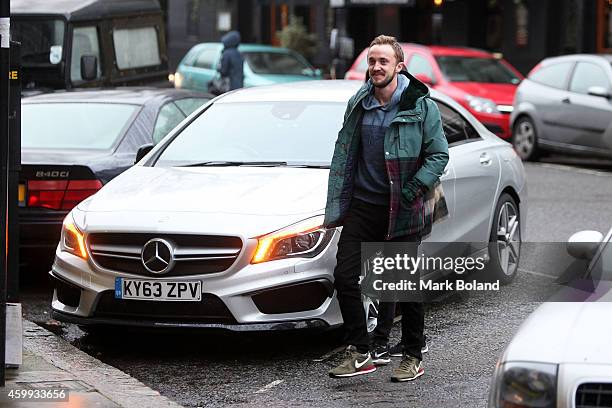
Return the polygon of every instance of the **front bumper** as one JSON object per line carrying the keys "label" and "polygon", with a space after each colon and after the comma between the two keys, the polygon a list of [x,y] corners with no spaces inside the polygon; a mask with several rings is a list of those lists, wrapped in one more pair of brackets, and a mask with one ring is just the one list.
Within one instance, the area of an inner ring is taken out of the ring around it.
{"label": "front bumper", "polygon": [[478,120],[490,131],[495,134],[499,137],[505,140],[511,138],[510,121],[510,114],[499,113],[495,114],[488,114],[480,112],[475,112],[471,111]]}
{"label": "front bumper", "polygon": [[55,283],[52,305],[54,315],[58,320],[85,325],[113,325],[143,327],[172,327],[217,328],[239,331],[336,327],[342,323],[339,307],[333,291],[333,272],[338,233],[336,233],[326,249],[313,259],[298,258],[281,260],[251,265],[250,260],[256,245],[255,240],[249,240],[232,266],[224,272],[180,277],[145,277],[152,280],[191,281],[202,280],[202,302],[166,302],[143,300],[114,299],[115,277],[142,279],[144,277],[103,269],[96,265],[90,260],[85,260],[66,252],[56,251],[56,258],[50,274]]}

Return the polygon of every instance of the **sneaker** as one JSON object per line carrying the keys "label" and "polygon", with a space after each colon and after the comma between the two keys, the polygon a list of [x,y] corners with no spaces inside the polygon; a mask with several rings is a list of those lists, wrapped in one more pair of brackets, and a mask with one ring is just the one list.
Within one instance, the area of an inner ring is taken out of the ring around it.
{"label": "sneaker", "polygon": [[376,367],[373,362],[369,352],[364,354],[358,353],[354,346],[347,346],[343,360],[337,367],[329,371],[329,376],[333,378],[341,378],[367,374],[375,371]]}
{"label": "sneaker", "polygon": [[416,358],[409,355],[404,355],[399,367],[395,369],[391,379],[394,382],[398,382],[411,381],[416,379],[424,374],[424,369],[420,360]]}
{"label": "sneaker", "polygon": [[372,358],[373,362],[376,366],[389,364],[391,360],[389,351],[389,347],[386,345],[375,345],[373,349],[370,353]]}
{"label": "sneaker", "polygon": [[[402,357],[403,355],[403,347],[401,341],[395,345],[389,348],[389,352],[391,357]],[[426,336],[424,336],[424,344],[423,344],[421,349],[421,353],[425,354],[429,351]]]}

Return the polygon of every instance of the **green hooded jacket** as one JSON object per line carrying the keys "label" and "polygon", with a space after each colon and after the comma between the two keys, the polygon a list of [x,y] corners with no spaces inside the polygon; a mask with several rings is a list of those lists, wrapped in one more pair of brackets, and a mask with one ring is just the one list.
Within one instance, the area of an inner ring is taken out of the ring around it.
{"label": "green hooded jacket", "polygon": [[[407,72],[403,71],[398,75],[406,75],[410,80],[408,87],[402,93],[397,114],[384,135],[384,151],[388,178],[390,185],[389,210],[389,225],[386,239],[390,240],[397,237],[418,233],[425,235],[430,233],[434,215],[427,205],[428,197],[439,184],[439,180],[449,159],[447,141],[442,128],[442,122],[437,104],[429,98],[429,88]],[[373,85],[368,80],[349,101],[344,117],[344,121],[336,142],[329,175],[327,200],[324,225],[331,228],[342,224],[351,202],[361,139],[360,131],[364,110],[361,102],[369,93],[373,92]]]}

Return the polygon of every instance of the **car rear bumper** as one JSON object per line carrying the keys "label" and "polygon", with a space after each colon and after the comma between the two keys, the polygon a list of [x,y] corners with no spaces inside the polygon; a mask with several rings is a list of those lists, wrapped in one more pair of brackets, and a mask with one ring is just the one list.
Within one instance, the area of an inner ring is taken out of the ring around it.
{"label": "car rear bumper", "polygon": [[472,112],[479,121],[490,131],[495,134],[499,137],[503,139],[508,139],[511,137],[510,124],[510,114],[496,114],[492,115],[486,114],[480,114],[476,112]]}
{"label": "car rear bumper", "polygon": [[52,263],[54,254],[60,238],[62,225],[64,219],[68,212],[66,211],[47,211],[43,210],[31,211],[20,209],[19,216],[19,241],[20,255],[19,257],[21,265],[46,265],[48,268]]}

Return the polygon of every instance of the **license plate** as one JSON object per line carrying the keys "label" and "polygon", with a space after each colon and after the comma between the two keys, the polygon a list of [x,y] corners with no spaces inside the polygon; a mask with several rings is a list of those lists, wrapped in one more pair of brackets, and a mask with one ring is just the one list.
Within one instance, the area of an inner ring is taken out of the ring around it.
{"label": "license plate", "polygon": [[158,281],[135,279],[130,279],[118,277],[115,280],[115,298],[122,299],[150,300],[159,301],[200,301],[202,294],[202,281]]}
{"label": "license plate", "polygon": [[18,205],[21,206],[25,206],[25,201],[26,189],[24,184],[19,184],[18,189]]}

